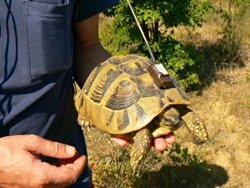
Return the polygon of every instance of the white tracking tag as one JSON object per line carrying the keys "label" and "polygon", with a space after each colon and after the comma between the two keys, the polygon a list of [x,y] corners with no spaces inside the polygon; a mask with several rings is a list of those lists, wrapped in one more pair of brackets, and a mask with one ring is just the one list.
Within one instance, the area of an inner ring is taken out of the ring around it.
{"label": "white tracking tag", "polygon": [[159,63],[160,64],[155,64],[155,66],[158,71],[164,75],[169,75],[169,74],[163,65]]}

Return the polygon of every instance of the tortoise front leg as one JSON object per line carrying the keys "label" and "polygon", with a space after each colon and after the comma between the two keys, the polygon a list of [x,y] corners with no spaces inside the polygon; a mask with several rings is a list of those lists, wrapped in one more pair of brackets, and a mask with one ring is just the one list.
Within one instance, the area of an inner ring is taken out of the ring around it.
{"label": "tortoise front leg", "polygon": [[132,146],[131,145],[130,156],[130,163],[132,167],[134,172],[145,158],[146,158],[147,154],[149,151],[151,147],[151,145],[152,135],[149,129],[145,128],[137,132],[135,136],[134,137],[134,142]]}
{"label": "tortoise front leg", "polygon": [[207,141],[208,139],[208,134],[205,126],[201,120],[198,116],[198,115],[194,113],[194,112],[190,110],[186,114],[181,117],[184,121],[185,122],[184,124],[192,135],[194,136],[194,142],[197,144],[201,144]]}

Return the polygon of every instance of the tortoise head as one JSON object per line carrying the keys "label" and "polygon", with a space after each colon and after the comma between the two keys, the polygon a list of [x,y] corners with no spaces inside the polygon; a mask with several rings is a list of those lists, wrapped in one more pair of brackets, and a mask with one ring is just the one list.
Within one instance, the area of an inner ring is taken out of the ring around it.
{"label": "tortoise head", "polygon": [[155,118],[155,120],[156,124],[160,127],[165,127],[169,129],[171,131],[177,130],[182,124],[183,123],[180,116],[179,111],[172,107],[168,107]]}

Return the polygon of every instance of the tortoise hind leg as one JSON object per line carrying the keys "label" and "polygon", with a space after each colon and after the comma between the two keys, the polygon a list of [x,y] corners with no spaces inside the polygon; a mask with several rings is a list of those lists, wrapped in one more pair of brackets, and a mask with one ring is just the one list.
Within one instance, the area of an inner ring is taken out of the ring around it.
{"label": "tortoise hind leg", "polygon": [[134,137],[134,142],[131,148],[130,153],[130,163],[132,167],[134,172],[136,172],[135,171],[143,160],[146,158],[147,154],[151,147],[152,134],[151,134],[150,130],[145,128],[139,131],[138,131]]}
{"label": "tortoise hind leg", "polygon": [[182,116],[182,118],[184,121],[184,123],[189,131],[194,137],[194,142],[197,144],[201,144],[207,141],[208,139],[208,134],[205,126],[202,122],[198,115],[193,112],[194,111],[188,110],[186,114]]}

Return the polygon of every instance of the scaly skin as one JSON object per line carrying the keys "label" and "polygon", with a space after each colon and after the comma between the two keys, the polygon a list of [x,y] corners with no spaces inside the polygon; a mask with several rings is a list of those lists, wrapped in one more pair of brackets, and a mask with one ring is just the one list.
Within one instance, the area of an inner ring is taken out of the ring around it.
{"label": "scaly skin", "polygon": [[202,123],[200,119],[193,111],[190,111],[181,117],[183,119],[188,130],[194,137],[194,142],[197,144],[201,144],[207,141],[208,139],[208,134],[206,128],[203,123]]}
{"label": "scaly skin", "polygon": [[134,172],[136,172],[135,171],[143,160],[146,158],[147,154],[149,151],[151,147],[152,134],[149,129],[145,128],[139,131],[138,131],[134,137],[134,142],[131,148],[130,153],[130,163],[132,167]]}

